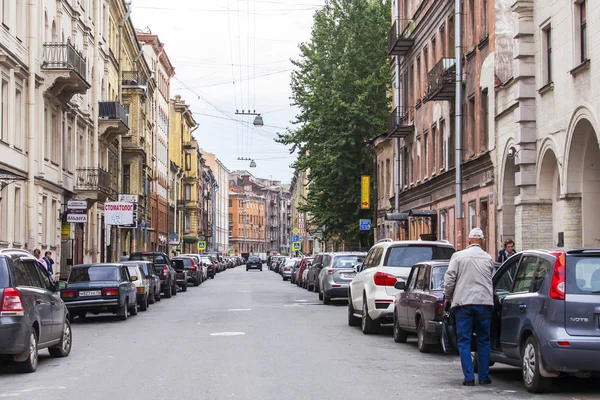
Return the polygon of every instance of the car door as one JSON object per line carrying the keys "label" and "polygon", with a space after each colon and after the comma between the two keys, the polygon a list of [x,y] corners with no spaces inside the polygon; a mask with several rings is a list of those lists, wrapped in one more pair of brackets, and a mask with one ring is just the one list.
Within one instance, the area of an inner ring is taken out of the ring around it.
{"label": "car door", "polygon": [[127,307],[133,306],[137,301],[135,284],[131,281],[131,277],[128,270],[127,266],[122,266],[120,269],[121,280],[120,284],[124,291],[126,297],[129,297],[129,303]]}
{"label": "car door", "polygon": [[521,258],[513,286],[510,292],[504,299],[502,303],[501,331],[500,340],[502,349],[506,356],[513,358],[519,358],[519,352],[518,346],[522,327],[525,322],[532,297],[537,296],[537,294],[530,291],[538,265],[538,256],[533,254],[525,254]]}
{"label": "car door", "polygon": [[34,263],[41,282],[50,297],[50,301],[52,308],[52,337],[56,339],[61,337],[63,332],[63,326],[65,319],[66,308],[60,296],[60,293],[54,288],[54,283],[50,281],[47,270],[43,266],[38,263]]}
{"label": "car door", "polygon": [[367,272],[373,268],[374,264],[375,256],[379,249],[379,247],[373,247],[368,253],[362,266],[362,268],[356,275],[350,284],[353,306],[355,310],[362,310],[362,305],[364,286]]}
{"label": "car door", "polygon": [[425,287],[426,275],[426,267],[422,265],[418,267],[418,272],[416,274],[416,279],[414,284],[414,288],[410,292],[408,297],[407,314],[407,325],[410,329],[416,330],[416,313]]}
{"label": "car door", "polygon": [[29,279],[31,285],[28,289],[33,293],[35,308],[41,325],[38,339],[40,343],[44,343],[53,339],[53,321],[52,302],[53,300],[45,286],[43,284],[37,272],[36,267],[37,261],[33,260],[19,260]]}
{"label": "car door", "polygon": [[418,267],[413,267],[409,276],[407,280],[406,286],[404,291],[399,293],[400,299],[400,306],[397,312],[397,316],[400,326],[405,327],[409,327],[408,318],[408,313],[409,299],[412,294],[417,278],[420,268]]}
{"label": "car door", "polygon": [[493,277],[494,292],[493,290],[494,302],[490,335],[492,349],[501,350],[500,338],[502,329],[502,305],[506,296],[509,294],[512,289],[516,275],[518,266],[521,260],[522,254],[517,254],[509,259],[501,266]]}

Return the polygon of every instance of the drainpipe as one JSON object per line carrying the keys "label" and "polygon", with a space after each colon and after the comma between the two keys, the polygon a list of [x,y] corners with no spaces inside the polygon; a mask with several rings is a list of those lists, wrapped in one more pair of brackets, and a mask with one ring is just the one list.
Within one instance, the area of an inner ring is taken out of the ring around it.
{"label": "drainpipe", "polygon": [[218,251],[216,241],[217,228],[216,219],[216,201],[217,185],[213,184],[212,187],[212,205],[213,223],[212,230],[213,234],[213,238],[212,242],[213,246],[213,251]]}
{"label": "drainpipe", "polygon": [[455,55],[456,59],[455,63],[456,79],[455,116],[455,178],[456,192],[455,196],[456,202],[455,209],[456,227],[455,225],[456,235],[456,244],[457,249],[462,249],[463,245],[463,211],[462,188],[462,151],[463,111],[462,106],[463,90],[462,81],[463,77],[462,58],[462,4],[461,0],[456,0],[455,3]]}
{"label": "drainpipe", "polygon": [[[28,117],[27,144],[29,149],[27,163],[27,216],[28,234],[27,247],[31,252],[36,246],[37,224],[38,220],[37,209],[37,189],[35,183],[35,156],[40,153],[35,150],[37,145],[36,132],[36,109],[35,105],[36,93],[36,57],[38,53],[37,29],[39,25],[34,22],[40,20],[37,18],[38,0],[30,0],[28,4],[29,36],[28,46],[29,44],[28,59],[29,70],[28,81],[28,97],[27,101]],[[48,221],[43,221],[44,225]],[[40,165],[43,161],[44,160],[40,160]]]}
{"label": "drainpipe", "polygon": [[[401,147],[400,138],[396,137],[394,140],[395,157],[394,174],[395,189],[394,194],[394,213],[400,213],[399,202],[399,196],[401,189],[401,158],[400,151]],[[400,83],[401,79],[400,62],[400,56],[396,56],[396,99],[397,99],[396,103],[401,107],[405,105],[405,99],[402,99],[401,94],[401,87]],[[399,221],[395,221],[394,226],[394,240],[399,240],[400,223]]]}
{"label": "drainpipe", "polygon": [[[93,148],[91,164],[93,168],[99,168],[99,139],[98,134],[99,104],[99,78],[100,70],[98,66],[100,66],[100,56],[99,52],[100,40],[99,38],[102,27],[100,24],[100,15],[99,0],[93,1],[94,7],[94,21],[95,21],[93,62],[97,66],[93,69],[92,84],[92,108],[93,130]],[[97,202],[92,206],[91,217],[92,249],[92,263],[98,262],[99,244],[99,236],[98,234],[100,217],[98,214]],[[105,241],[103,252],[106,256],[106,243]]]}

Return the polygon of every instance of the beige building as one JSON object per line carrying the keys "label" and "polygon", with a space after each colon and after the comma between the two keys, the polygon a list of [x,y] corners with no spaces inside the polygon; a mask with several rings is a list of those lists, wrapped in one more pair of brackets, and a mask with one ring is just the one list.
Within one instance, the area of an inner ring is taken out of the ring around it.
{"label": "beige building", "polygon": [[508,61],[508,74],[502,77],[497,93],[496,123],[497,127],[498,164],[502,166],[498,178],[499,238],[515,237],[517,248],[600,246],[600,220],[594,204],[600,191],[600,150],[598,145],[600,128],[600,83],[598,76],[600,69],[600,48],[593,46],[600,32],[596,25],[586,23],[600,18],[600,6],[597,2],[561,0],[550,3],[539,0],[499,1],[500,6],[507,10],[504,22],[509,25],[506,30],[514,29],[514,42],[505,40],[506,54],[513,52],[514,58]]}
{"label": "beige building", "polygon": [[220,160],[213,154],[203,150],[199,150],[206,162],[206,164],[212,171],[218,187],[215,189],[213,201],[214,205],[214,219],[213,236],[214,250],[224,253],[230,252],[229,241],[229,186],[230,172]]}

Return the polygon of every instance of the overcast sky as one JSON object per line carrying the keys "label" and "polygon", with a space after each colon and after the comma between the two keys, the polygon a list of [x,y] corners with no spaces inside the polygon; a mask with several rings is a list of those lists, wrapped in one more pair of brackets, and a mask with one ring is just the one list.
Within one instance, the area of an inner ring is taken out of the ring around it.
{"label": "overcast sky", "polygon": [[[165,44],[167,53],[177,72],[171,86],[171,97],[180,94],[193,111],[195,119],[200,125],[195,134],[201,148],[215,154],[230,170],[247,169],[257,177],[280,180],[284,183],[290,183],[293,171],[289,166],[295,158],[285,146],[274,142],[275,133],[284,131],[298,110],[290,106],[290,74],[293,66],[289,60],[299,55],[298,44],[309,39],[313,13],[325,0],[132,0],[132,20],[138,29],[149,27]],[[257,129],[251,127],[254,117],[234,115],[237,110],[262,112],[265,127]],[[258,167],[250,170],[248,161],[237,161],[238,157],[255,159]]]}

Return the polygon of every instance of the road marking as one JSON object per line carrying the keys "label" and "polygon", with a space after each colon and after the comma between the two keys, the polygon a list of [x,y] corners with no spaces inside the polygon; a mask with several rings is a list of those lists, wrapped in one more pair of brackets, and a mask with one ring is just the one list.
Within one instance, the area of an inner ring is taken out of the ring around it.
{"label": "road marking", "polygon": [[211,333],[210,336],[236,336],[245,335],[245,332],[219,332],[215,333]]}
{"label": "road marking", "polygon": [[308,300],[298,299],[300,300],[295,300],[295,302],[308,302]]}
{"label": "road marking", "polygon": [[236,292],[241,293],[251,293],[254,291],[250,290],[239,290]]}
{"label": "road marking", "polygon": [[250,311],[253,309],[245,308],[240,308],[238,309],[230,309],[226,310],[231,312],[234,311]]}

